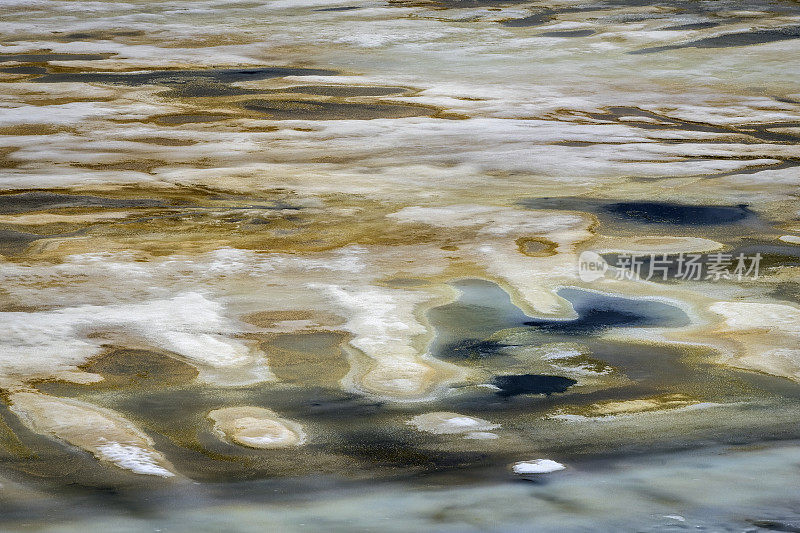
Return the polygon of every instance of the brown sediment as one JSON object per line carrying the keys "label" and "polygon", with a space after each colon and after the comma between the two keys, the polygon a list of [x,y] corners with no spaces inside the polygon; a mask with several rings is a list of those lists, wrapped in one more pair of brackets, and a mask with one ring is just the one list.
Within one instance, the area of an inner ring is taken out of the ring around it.
{"label": "brown sediment", "polygon": [[319,331],[278,335],[272,340],[262,343],[262,350],[269,355],[269,368],[281,382],[298,384],[306,387],[323,386],[336,387],[349,371],[350,367],[341,346],[349,340],[350,336],[342,333]]}
{"label": "brown sediment", "polygon": [[0,54],[0,63],[7,62],[34,63],[46,63],[52,61],[87,61],[108,59],[116,54],[108,53],[103,54],[55,53],[48,51],[42,51],[40,52],[30,52],[14,54]]}
{"label": "brown sediment", "polygon": [[11,169],[19,167],[21,162],[13,158],[7,157],[19,149],[11,146],[11,148],[4,148],[0,149],[0,168]]}
{"label": "brown sediment", "polygon": [[62,31],[54,31],[46,35],[40,35],[37,40],[52,40],[64,42],[107,40],[117,40],[121,37],[142,37],[147,35],[145,31],[141,30],[86,30],[84,31],[72,32],[66,33]]}
{"label": "brown sediment", "polygon": [[183,139],[164,137],[136,137],[127,139],[133,142],[137,142],[162,146],[191,146],[197,144],[201,141],[190,139]]}
{"label": "brown sediment", "polygon": [[[101,170],[145,172],[152,172],[155,168],[168,165],[165,161],[140,159],[139,160],[117,161],[106,163],[73,163],[71,166],[93,170]],[[187,146],[187,144],[183,144],[179,142],[176,144],[161,144],[167,146]]]}
{"label": "brown sediment", "polygon": [[427,106],[384,102],[372,104],[366,103],[334,102],[315,100],[260,99],[242,102],[244,109],[265,114],[268,118],[276,120],[368,120],[380,118],[406,118],[418,116],[428,116],[441,115],[441,111],[433,107]]}
{"label": "brown sediment", "polygon": [[345,320],[341,317],[331,314],[306,310],[295,310],[291,311],[262,311],[249,314],[242,316],[241,320],[259,327],[272,330],[276,329],[280,332],[281,323],[292,322],[302,322],[309,325],[309,327],[322,329],[326,327],[333,328],[342,325]]}
{"label": "brown sediment", "polygon": [[367,86],[350,85],[306,85],[302,86],[294,86],[277,89],[273,89],[273,92],[298,93],[318,96],[339,97],[354,97],[377,96],[383,96],[414,92],[416,90],[405,87]]}
{"label": "brown sediment", "polygon": [[0,126],[0,135],[15,136],[44,136],[75,131],[72,127],[50,124],[20,124],[18,125]]}
{"label": "brown sediment", "polygon": [[[33,253],[65,255],[78,252],[90,243],[95,251],[106,250],[135,249],[156,255],[181,251],[196,253],[212,250],[221,246],[275,252],[321,251],[334,249],[348,244],[385,245],[434,244],[440,241],[444,247],[456,240],[468,240],[473,233],[468,227],[455,232],[420,224],[387,224],[384,216],[395,208],[356,198],[332,197],[324,200],[324,206],[295,209],[281,204],[285,201],[292,202],[292,197],[276,191],[271,197],[265,190],[263,200],[241,195],[223,195],[200,189],[151,189],[135,188],[112,190],[113,196],[97,196],[99,205],[92,210],[83,209],[47,208],[47,212],[68,215],[87,215],[104,212],[102,198],[109,198],[109,207],[125,206],[125,200],[148,202],[160,202],[164,207],[141,205],[123,222],[112,219],[87,220],[89,240],[53,239]],[[338,214],[340,206],[357,207],[355,214]],[[184,206],[170,205],[182,201]]]}
{"label": "brown sediment", "polygon": [[196,368],[167,354],[138,349],[120,348],[109,349],[104,353],[94,357],[78,367],[82,371],[102,376],[103,380],[86,386],[103,389],[112,388],[146,388],[150,389],[183,384],[191,382],[199,375]]}
{"label": "brown sediment", "polygon": [[176,114],[151,116],[148,120],[155,124],[173,126],[178,126],[186,124],[198,123],[215,122],[235,118],[235,116],[226,114],[200,113],[186,113],[182,114]]}
{"label": "brown sediment", "polygon": [[531,257],[546,257],[555,255],[558,244],[543,238],[538,238],[522,237],[516,240],[516,243],[520,252],[524,255]]}

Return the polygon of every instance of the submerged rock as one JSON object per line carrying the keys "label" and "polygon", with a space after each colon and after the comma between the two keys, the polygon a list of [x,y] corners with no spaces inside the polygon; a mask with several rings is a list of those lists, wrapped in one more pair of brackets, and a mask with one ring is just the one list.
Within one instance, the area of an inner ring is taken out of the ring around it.
{"label": "submerged rock", "polygon": [[113,411],[75,400],[55,397],[31,392],[18,392],[10,396],[11,405],[10,410],[19,417],[23,424],[34,432],[60,440],[93,454],[97,459],[137,474],[152,475],[162,477],[175,477],[172,466],[159,452],[154,449],[152,439],[127,420]]}
{"label": "submerged rock", "polygon": [[208,416],[214,423],[214,431],[222,440],[250,448],[265,449],[282,448],[302,445],[306,441],[306,436],[301,425],[295,422],[280,418],[276,413],[268,409],[256,407],[230,407],[211,411]]}

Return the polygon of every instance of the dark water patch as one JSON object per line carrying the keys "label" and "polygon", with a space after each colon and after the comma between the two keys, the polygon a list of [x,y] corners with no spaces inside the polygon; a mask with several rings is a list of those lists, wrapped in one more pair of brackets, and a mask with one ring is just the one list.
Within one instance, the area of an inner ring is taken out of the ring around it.
{"label": "dark water patch", "polygon": [[404,428],[396,430],[366,430],[343,432],[339,437],[339,443],[332,443],[332,449],[355,459],[368,462],[374,467],[381,468],[423,469],[420,473],[429,474],[451,470],[467,468],[484,463],[490,458],[489,453],[450,451],[420,446],[415,435]]}
{"label": "dark water patch", "polygon": [[7,62],[14,62],[37,63],[53,61],[80,61],[103,60],[111,57],[115,54],[78,54],[56,53],[24,53],[22,54],[0,54],[0,63]]}
{"label": "dark water patch", "polygon": [[[549,22],[561,14],[590,12],[599,10],[606,9],[608,5],[604,3],[599,4],[579,5],[572,7],[561,7],[542,9],[525,17],[500,21],[500,24],[507,27],[535,27]],[[584,30],[574,30],[577,31],[586,31]]]}
{"label": "dark water patch", "polygon": [[116,37],[138,37],[143,36],[147,33],[142,30],[130,30],[108,31],[104,31],[89,31],[73,32],[59,36],[55,39],[63,42],[86,41],[110,40]]}
{"label": "dark water patch", "polygon": [[441,353],[437,352],[437,355],[452,359],[458,359],[466,362],[471,361],[478,362],[489,357],[494,358],[500,356],[503,349],[508,346],[501,342],[477,338],[469,338],[450,343],[442,347]]}
{"label": "dark water patch", "polygon": [[318,96],[345,97],[358,97],[381,96],[406,93],[409,89],[402,87],[361,86],[335,85],[319,85],[297,86],[278,89],[251,89],[232,86],[216,81],[203,79],[189,81],[175,86],[170,90],[159,93],[159,96],[170,97],[185,97],[192,98],[274,94],[278,93],[303,94]]}
{"label": "dark water patch", "polygon": [[159,96],[166,97],[186,97],[190,98],[203,97],[213,97],[236,96],[255,94],[260,94],[265,91],[262,91],[231,86],[220,82],[204,79],[192,80],[176,85],[170,90],[158,93]]}
{"label": "dark water patch", "polygon": [[705,38],[680,44],[651,47],[629,52],[629,54],[645,54],[685,48],[720,48],[749,46],[800,38],[800,26],[790,26],[774,29],[764,29],[730,33]]}
{"label": "dark water patch", "polygon": [[319,12],[339,12],[357,10],[363,8],[360,6],[344,6],[340,7],[336,7],[324,8],[315,9],[312,11]]}
{"label": "dark water patch", "polygon": [[453,285],[461,291],[459,299],[453,303],[437,307],[429,311],[428,319],[437,332],[436,337],[430,348],[433,355],[440,358],[479,362],[485,359],[509,355],[503,350],[508,346],[495,336],[499,331],[513,329],[537,334],[530,342],[542,344],[564,338],[571,339],[596,335],[612,327],[681,327],[689,324],[689,317],[677,307],[657,301],[632,299],[570,288],[560,289],[557,294],[570,302],[578,317],[571,319],[538,319],[530,317],[512,303],[508,294],[495,284],[484,280],[464,280]]}
{"label": "dark water patch", "polygon": [[[729,128],[709,124],[686,121],[632,106],[608,106],[605,112],[595,113],[586,113],[586,116],[599,121],[621,122],[619,118],[627,117],[623,124],[643,129],[661,130],[677,128],[683,130],[710,133],[721,133],[730,134],[734,132]],[[631,121],[630,117],[641,117],[642,121]]]}
{"label": "dark water patch", "polygon": [[161,146],[191,146],[196,144],[200,141],[176,138],[160,137],[137,137],[126,139],[132,142],[151,144]]}
{"label": "dark water patch", "polygon": [[548,22],[555,16],[557,12],[552,10],[547,10],[535,14],[520,18],[501,21],[500,24],[506,27],[518,28],[539,26]]}
{"label": "dark water patch", "polygon": [[693,205],[663,202],[619,202],[604,206],[604,209],[617,216],[640,223],[651,224],[689,225],[698,226],[728,224],[743,220],[754,215],[745,205],[731,206],[719,206]]}
{"label": "dark water patch", "polygon": [[777,2],[758,0],[746,0],[734,2],[692,2],[688,3],[681,0],[612,0],[593,3],[594,9],[613,9],[629,7],[655,7],[672,10],[665,16],[672,16],[676,13],[683,15],[691,14],[706,15],[715,15],[732,9],[758,11],[768,11],[772,14],[796,14],[799,10],[795,2]]}
{"label": "dark water patch", "polygon": [[36,82],[51,83],[76,82],[134,86],[147,85],[155,85],[176,86],[189,82],[203,81],[222,84],[246,81],[253,81],[291,76],[323,76],[339,74],[337,71],[322,69],[276,67],[215,69],[197,70],[170,70],[128,73],[109,73],[89,72],[67,73],[50,73],[35,79]]}
{"label": "dark water patch", "polygon": [[218,114],[188,113],[186,114],[181,114],[163,115],[151,117],[154,122],[158,124],[169,125],[181,125],[195,123],[202,123],[223,121],[227,119],[234,118],[232,115]]}
{"label": "dark water patch", "polygon": [[308,400],[303,403],[303,412],[316,420],[323,420],[334,423],[374,416],[378,415],[384,408],[383,402],[365,398],[342,391],[332,392],[327,390],[320,394],[314,394],[313,388]]}
{"label": "dark water patch", "polygon": [[73,195],[45,192],[34,192],[29,192],[0,195],[0,214],[14,214],[62,208],[89,207],[110,207],[119,208],[142,207],[160,207],[165,205],[162,201],[149,199],[120,199],[83,195]]}
{"label": "dark water patch", "polygon": [[519,375],[507,375],[495,376],[491,383],[500,389],[495,393],[501,397],[506,398],[519,395],[540,394],[549,395],[555,393],[563,393],[570,387],[576,384],[577,380],[560,376],[550,375],[523,374]]}
{"label": "dark water patch", "polygon": [[[227,483],[244,480],[299,476],[324,472],[342,473],[350,477],[365,476],[370,479],[445,471],[476,465],[486,461],[489,454],[453,451],[436,446],[438,439],[417,433],[404,424],[404,417],[399,420],[396,413],[386,411],[380,403],[366,400],[339,390],[315,388],[290,388],[272,383],[239,388],[210,387],[203,385],[181,387],[121,388],[88,394],[78,390],[78,399],[111,409],[134,421],[154,439],[156,448],[171,461],[179,472],[195,480]],[[310,440],[305,446],[284,449],[258,450],[223,442],[212,433],[207,414],[210,410],[234,405],[249,405],[268,408],[303,425]],[[65,390],[59,391],[66,397],[74,396]]]}
{"label": "dark water patch", "polygon": [[592,198],[570,197],[542,197],[519,200],[518,204],[528,209],[543,210],[576,211],[594,214],[602,224],[640,236],[645,228],[652,234],[663,233],[679,235],[692,228],[702,228],[710,232],[722,232],[728,237],[755,232],[774,232],[767,221],[762,219],[744,204],[730,205],[687,204],[675,202],[645,201],[618,201]]}
{"label": "dark water patch", "polygon": [[11,255],[15,255],[23,252],[29,244],[39,239],[45,238],[47,236],[11,230],[0,229],[0,254]]}
{"label": "dark water patch", "polygon": [[541,36],[550,37],[575,38],[580,37],[584,37],[592,35],[596,32],[595,31],[586,29],[588,30],[578,30],[558,31],[554,31],[544,32],[540,34]]}
{"label": "dark water patch", "polygon": [[291,87],[275,90],[274,92],[294,93],[320,96],[343,97],[357,97],[380,96],[405,93],[410,91],[406,87],[360,86],[334,85],[322,85],[312,86],[299,86]]}
{"label": "dark water patch", "polygon": [[[599,121],[617,122],[629,127],[634,127],[646,130],[681,130],[706,133],[714,133],[730,137],[735,136],[748,136],[761,141],[781,143],[796,143],[798,136],[789,134],[772,131],[776,128],[795,127],[800,123],[794,121],[733,125],[718,125],[680,119],[632,106],[610,106],[605,108],[605,112],[593,113],[584,113],[585,116]],[[717,143],[724,142],[724,139],[716,138],[712,142]],[[631,120],[631,117],[641,117],[641,121]],[[627,118],[623,121],[619,120],[623,117]]]}
{"label": "dark water patch", "polygon": [[[647,130],[670,130],[674,129],[697,132],[726,134],[730,135],[736,132],[734,128],[682,120],[632,106],[608,106],[605,112],[593,113],[584,113],[588,117],[600,121],[618,122],[630,127],[634,127]],[[642,117],[639,121],[631,120],[632,117]],[[626,117],[626,121],[621,121],[621,117]]]}
{"label": "dark water patch", "polygon": [[428,313],[428,320],[435,329],[436,335],[431,347],[431,352],[437,357],[463,359],[481,357],[483,353],[492,354],[501,347],[489,339],[495,332],[511,327],[519,326],[530,318],[511,302],[509,295],[494,283],[481,280],[464,280],[453,284],[461,293],[455,302],[431,309]]}
{"label": "dark water patch", "polygon": [[11,74],[28,75],[37,75],[46,74],[47,70],[43,67],[33,66],[16,66],[14,67],[9,67],[0,69],[0,72]]}
{"label": "dark water patch", "polygon": [[690,323],[688,316],[678,308],[663,302],[633,299],[590,292],[578,289],[566,288],[558,291],[558,295],[570,301],[579,318],[572,320],[552,320],[532,319],[522,323],[526,326],[532,326],[546,331],[572,335],[577,334],[595,334],[613,327],[667,327],[674,328],[686,326]]}
{"label": "dark water patch", "polygon": [[703,22],[690,23],[662,28],[662,30],[674,31],[695,30],[710,28],[719,26],[722,23],[718,22],[707,21]]}
{"label": "dark water patch", "polygon": [[[796,128],[800,127],[800,121],[792,122],[784,122],[765,123],[755,124],[745,124],[737,127],[737,132],[770,142],[787,143],[796,144],[800,138],[800,134],[794,133],[788,133],[775,131],[776,129],[785,128]],[[799,164],[797,158],[790,158],[787,160],[795,165]]]}
{"label": "dark water patch", "polygon": [[95,31],[78,31],[66,33],[62,32],[53,32],[40,40],[64,42],[89,41],[112,40],[118,37],[138,37],[143,36],[147,33],[142,30],[99,30]]}
{"label": "dark water patch", "polygon": [[419,116],[430,116],[436,114],[437,110],[420,106],[396,104],[370,104],[327,102],[308,100],[253,100],[244,103],[243,107],[248,110],[260,112],[275,120],[366,120],[382,118],[403,118]]}
{"label": "dark water patch", "polygon": [[[658,2],[654,2],[646,0],[617,0],[615,1],[600,1],[568,7],[555,7],[544,9],[525,17],[501,21],[500,24],[507,27],[527,27],[538,26],[557,18],[560,14],[601,12],[596,15],[601,17],[603,11],[616,10],[623,8],[652,7],[656,6],[673,12],[705,14],[714,14],[720,9],[712,4],[695,3],[689,4],[683,2],[667,0]],[[624,13],[612,15],[602,20],[625,23],[647,21],[655,19],[669,19],[674,13]],[[692,24],[676,26],[675,29],[691,29]],[[697,28],[709,27],[704,25]],[[695,23],[699,25],[707,23]],[[789,9],[792,12],[798,11]],[[685,28],[681,26],[690,26]]]}

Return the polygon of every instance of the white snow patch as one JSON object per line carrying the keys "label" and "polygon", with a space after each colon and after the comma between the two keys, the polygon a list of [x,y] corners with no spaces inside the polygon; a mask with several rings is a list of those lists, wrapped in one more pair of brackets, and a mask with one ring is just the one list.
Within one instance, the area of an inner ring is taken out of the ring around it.
{"label": "white snow patch", "polygon": [[563,470],[566,468],[563,464],[549,459],[537,459],[530,461],[523,461],[515,463],[512,467],[513,472],[518,475],[535,474],[543,474]]}
{"label": "white snow patch", "polygon": [[157,458],[152,452],[134,445],[122,444],[118,442],[110,442],[107,444],[101,445],[96,448],[101,459],[108,461],[121,468],[140,474],[153,475],[163,477],[174,477],[175,474],[159,465]]}

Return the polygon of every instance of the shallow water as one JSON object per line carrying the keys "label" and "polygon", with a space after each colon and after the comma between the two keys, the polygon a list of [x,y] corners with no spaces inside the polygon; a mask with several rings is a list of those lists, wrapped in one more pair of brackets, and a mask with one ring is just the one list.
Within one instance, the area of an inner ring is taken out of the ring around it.
{"label": "shallow water", "polygon": [[[13,1],[0,4],[0,326],[0,528],[4,531],[410,531],[798,531],[800,440],[800,209],[797,200],[800,112],[797,2],[777,0],[694,2],[623,0],[577,3],[510,0],[239,2],[53,1],[45,4]],[[538,459],[556,461],[565,467],[545,474],[515,475],[511,465]],[[738,257],[759,258],[758,270],[745,276],[712,274]],[[685,257],[695,255],[705,276],[683,277]],[[638,275],[627,275],[619,264],[632,257],[640,260]]]}

